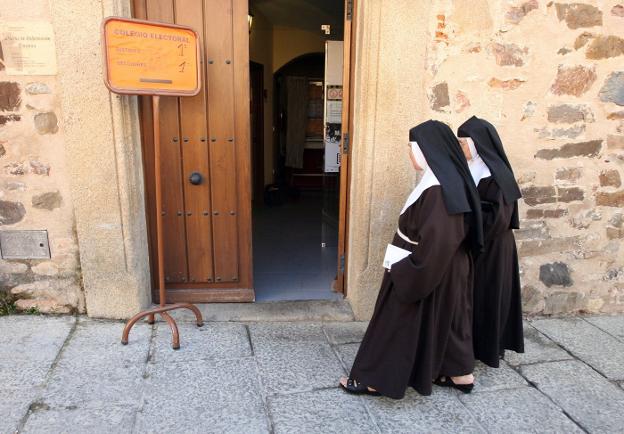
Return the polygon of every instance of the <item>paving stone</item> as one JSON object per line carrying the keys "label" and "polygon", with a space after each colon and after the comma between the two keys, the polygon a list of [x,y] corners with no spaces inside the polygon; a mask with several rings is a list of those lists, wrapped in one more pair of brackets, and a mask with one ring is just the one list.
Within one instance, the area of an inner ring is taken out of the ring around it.
{"label": "paving stone", "polygon": [[151,373],[144,396],[144,402],[137,418],[135,431],[139,433],[171,433],[175,432],[192,433],[260,433],[269,431],[269,423],[263,403],[260,396],[260,387],[257,380],[257,367],[252,358],[245,359],[205,361],[195,360],[186,362],[150,366]]}
{"label": "paving stone", "polygon": [[206,323],[202,328],[190,323],[182,323],[178,324],[180,335],[180,350],[171,349],[171,332],[168,325],[159,323],[154,340],[154,349],[152,360],[156,363],[167,363],[178,361],[235,358],[251,356],[251,350],[245,325],[237,324]]}
{"label": "paving stone", "polygon": [[323,332],[321,324],[313,323],[258,323],[249,325],[250,334],[255,351],[261,351],[268,342],[272,345],[284,343],[299,343],[306,342],[323,343],[327,342],[327,338]]}
{"label": "paving stone", "polygon": [[30,388],[10,389],[3,385],[0,389],[0,433],[12,433],[16,432],[21,420],[26,414],[29,408],[31,402],[35,400],[37,393],[36,389]]}
{"label": "paving stone", "polygon": [[377,432],[374,424],[367,413],[361,398],[354,395],[350,395],[339,389],[326,389],[302,393],[272,396],[267,399],[275,433],[348,433],[352,432],[365,433]]}
{"label": "paving stone", "polygon": [[605,331],[610,334],[624,341],[624,316],[598,316],[586,317],[585,320]]}
{"label": "paving stone", "polygon": [[308,391],[317,388],[333,387],[337,385],[340,377],[346,375],[338,359],[329,344],[323,343],[282,344],[263,346],[261,351],[256,352],[256,358],[258,362],[261,380],[266,392],[270,394],[284,392]]}
{"label": "paving stone", "polygon": [[577,360],[572,360],[528,365],[521,367],[522,374],[536,385],[539,390],[548,396],[576,422],[583,428],[590,432],[620,432],[624,424],[624,391],[607,380],[588,366]]}
{"label": "paving stone", "polygon": [[343,323],[326,323],[323,327],[331,344],[343,344],[361,342],[369,322],[345,322]]}
{"label": "paving stone", "polygon": [[619,380],[624,379],[624,343],[615,338],[580,318],[567,318],[565,319],[548,319],[532,321],[532,325],[568,350],[575,356],[587,363],[610,379]]}
{"label": "paving stone", "polygon": [[341,345],[337,347],[337,351],[342,361],[347,373],[349,373],[354,361],[360,346],[360,343],[354,343],[352,344],[347,344]]}
{"label": "paving stone", "polygon": [[32,434],[69,433],[67,432],[97,434],[120,433],[130,433],[132,430],[134,415],[137,409],[113,405],[104,407],[84,409],[80,408],[64,409],[39,409],[30,415],[21,433]]}
{"label": "paving stone", "polygon": [[407,392],[405,398],[401,400],[393,400],[389,398],[368,397],[364,398],[367,407],[374,420],[383,433],[412,433],[416,432],[447,433],[482,433],[486,432],[478,423],[459,400],[455,392],[448,389],[435,387],[431,396],[422,396],[410,388]]}
{"label": "paving stone", "polygon": [[7,361],[3,361],[0,365],[0,387],[9,389],[28,388],[42,385],[43,384],[50,369],[52,362],[48,363],[37,361],[17,361],[13,362]]}
{"label": "paving stone", "polygon": [[86,364],[79,360],[60,360],[48,381],[42,396],[42,402],[53,408],[80,407],[105,407],[112,404],[122,404],[135,407],[139,404],[145,381],[143,376],[145,369],[145,363],[135,364],[125,361],[108,361],[102,360],[99,365],[92,363]]}
{"label": "paving stone", "polygon": [[35,362],[50,363],[54,360],[76,321],[74,317],[54,317],[15,315],[11,316],[0,317],[0,364],[3,360],[20,361],[29,360]]}
{"label": "paving stone", "polygon": [[124,325],[120,322],[110,322],[81,318],[72,337],[64,349],[61,360],[69,360],[77,364],[100,367],[108,363],[118,366],[134,366],[143,365],[147,360],[152,330],[151,326],[145,323],[136,324],[130,332],[128,345],[122,345],[120,341]]}
{"label": "paving stone", "polygon": [[521,387],[516,389],[492,391],[482,393],[462,394],[459,398],[486,430],[491,433],[508,433],[512,432],[533,433],[580,433],[584,432],[545,396],[536,389],[528,387]]}
{"label": "paving stone", "polygon": [[554,361],[571,359],[572,356],[529,324],[524,323],[524,335],[525,353],[517,353],[510,351],[505,351],[505,361],[512,366],[548,361]]}
{"label": "paving stone", "polygon": [[502,359],[500,362],[499,368],[492,368],[487,366],[479,361],[477,361],[474,372],[475,380],[475,392],[514,388],[520,386],[526,385],[526,382],[521,375],[508,366]]}

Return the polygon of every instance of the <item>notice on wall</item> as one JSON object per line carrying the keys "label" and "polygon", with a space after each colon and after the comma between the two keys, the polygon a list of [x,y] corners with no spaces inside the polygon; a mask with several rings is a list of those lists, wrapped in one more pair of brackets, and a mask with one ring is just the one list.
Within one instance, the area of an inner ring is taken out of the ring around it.
{"label": "notice on wall", "polygon": [[57,71],[55,43],[52,25],[47,22],[37,21],[4,22],[0,26],[0,44],[2,48],[5,70],[8,75],[56,75]]}
{"label": "notice on wall", "polygon": [[325,72],[324,76],[325,90],[324,124],[325,133],[324,140],[325,152],[324,171],[330,173],[340,172],[342,124],[342,106],[343,92],[342,81],[343,59],[343,41],[326,41],[325,52]]}
{"label": "notice on wall", "polygon": [[104,23],[103,38],[105,50],[106,84],[110,90],[117,93],[134,94],[191,96],[197,94],[200,88],[199,63],[199,49],[197,33],[188,27],[114,17],[108,17]]}

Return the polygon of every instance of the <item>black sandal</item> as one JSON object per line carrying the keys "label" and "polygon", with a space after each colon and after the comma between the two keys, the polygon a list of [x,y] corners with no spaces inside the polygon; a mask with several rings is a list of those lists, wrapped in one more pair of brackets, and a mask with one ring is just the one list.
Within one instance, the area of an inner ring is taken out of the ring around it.
{"label": "black sandal", "polygon": [[474,387],[474,383],[466,384],[458,384],[454,383],[450,377],[444,376],[440,376],[434,380],[434,384],[443,387],[449,387],[457,389],[466,394],[471,393]]}
{"label": "black sandal", "polygon": [[339,382],[340,387],[348,393],[358,395],[365,394],[373,396],[381,396],[381,392],[369,390],[368,386],[358,383],[355,379],[349,378],[347,380],[346,386]]}

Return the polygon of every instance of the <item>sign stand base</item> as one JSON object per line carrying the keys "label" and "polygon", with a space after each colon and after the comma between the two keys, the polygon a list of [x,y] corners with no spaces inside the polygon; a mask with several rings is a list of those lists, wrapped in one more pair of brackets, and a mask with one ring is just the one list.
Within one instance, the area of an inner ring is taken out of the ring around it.
{"label": "sign stand base", "polygon": [[155,320],[155,315],[160,315],[170,326],[172,333],[172,348],[176,350],[180,348],[178,327],[174,319],[168,312],[169,311],[182,308],[191,310],[195,314],[197,326],[199,327],[203,326],[203,319],[200,311],[197,307],[190,303],[181,303],[166,305],[166,294],[164,268],[164,254],[162,228],[162,183],[160,171],[161,152],[159,115],[160,111],[159,106],[160,95],[152,95],[154,135],[154,149],[156,212],[157,251],[158,259],[159,295],[160,307],[150,309],[140,312],[132,317],[126,324],[122,336],[121,343],[125,345],[128,343],[128,337],[131,329],[142,317],[148,317],[148,324],[154,324]]}

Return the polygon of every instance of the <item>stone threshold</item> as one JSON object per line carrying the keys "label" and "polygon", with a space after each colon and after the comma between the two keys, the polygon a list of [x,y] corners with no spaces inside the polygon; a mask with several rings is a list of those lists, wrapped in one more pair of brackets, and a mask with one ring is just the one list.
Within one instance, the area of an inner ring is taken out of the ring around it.
{"label": "stone threshold", "polygon": [[[210,322],[279,322],[308,321],[312,322],[321,321],[339,321],[346,322],[355,320],[350,304],[345,300],[304,300],[302,301],[287,301],[244,303],[220,303],[196,304],[202,313],[204,320]],[[177,321],[192,322],[195,318],[192,312],[187,309],[181,309],[170,312]]]}

